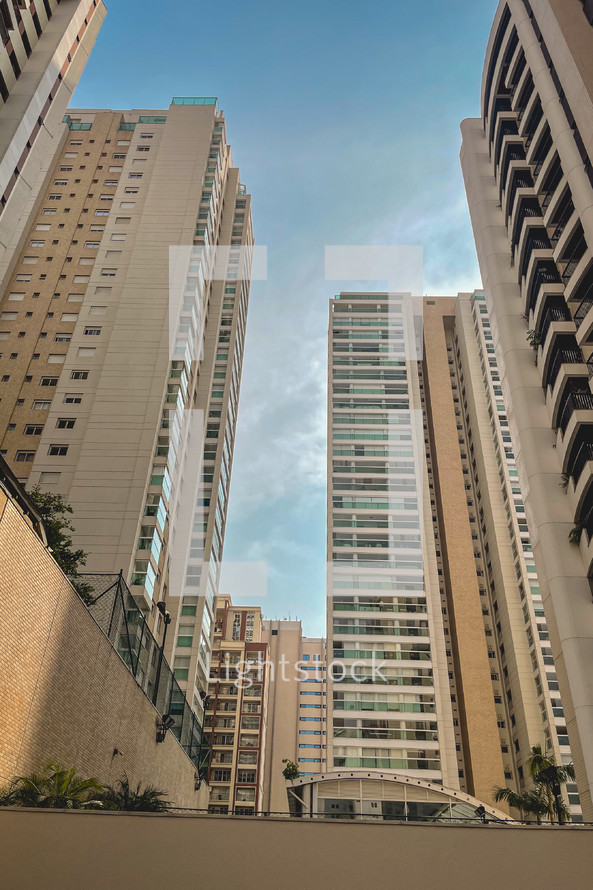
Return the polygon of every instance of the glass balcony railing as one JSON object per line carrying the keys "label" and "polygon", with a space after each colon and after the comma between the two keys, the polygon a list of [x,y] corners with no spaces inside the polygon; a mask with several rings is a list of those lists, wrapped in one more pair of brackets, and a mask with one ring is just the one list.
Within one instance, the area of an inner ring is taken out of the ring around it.
{"label": "glass balcony railing", "polygon": [[188,105],[209,106],[211,105],[216,106],[217,102],[217,97],[173,97],[171,101],[171,105]]}
{"label": "glass balcony railing", "polygon": [[62,122],[68,125],[69,130],[82,131],[87,131],[92,129],[92,123],[85,123],[77,121],[73,121],[70,116],[67,114],[63,116]]}

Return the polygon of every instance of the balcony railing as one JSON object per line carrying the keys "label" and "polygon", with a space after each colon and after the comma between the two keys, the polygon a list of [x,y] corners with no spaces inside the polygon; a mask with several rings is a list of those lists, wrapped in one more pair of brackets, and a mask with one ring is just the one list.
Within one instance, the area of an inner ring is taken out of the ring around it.
{"label": "balcony railing", "polygon": [[513,249],[518,243],[525,220],[529,218],[536,218],[542,216],[540,205],[536,198],[532,197],[522,197],[519,204],[513,230],[512,243]]}
{"label": "balcony railing", "polygon": [[570,393],[560,415],[559,426],[563,435],[575,410],[593,410],[593,394],[589,391]]}
{"label": "balcony railing", "polygon": [[531,232],[528,236],[521,269],[522,275],[526,276],[533,250],[551,250],[551,245],[544,230],[536,229]]}
{"label": "balcony railing", "polygon": [[593,460],[593,442],[583,442],[580,447],[575,457],[571,473],[575,487],[578,484],[580,477],[587,462]]}
{"label": "balcony railing", "polygon": [[531,286],[529,293],[528,310],[534,310],[536,305],[538,293],[541,285],[546,284],[553,284],[560,283],[560,276],[556,267],[552,260],[538,260],[536,269],[535,269]]}
{"label": "balcony railing", "polygon": [[582,527],[586,531],[587,535],[588,542],[590,542],[593,535],[593,510],[592,508],[588,514],[582,522]]}
{"label": "balcony railing", "polygon": [[567,364],[583,364],[583,357],[579,348],[560,348],[557,352],[548,372],[546,383],[553,389],[562,365]]}
{"label": "balcony railing", "polygon": [[525,138],[525,150],[528,151],[543,115],[543,111],[539,97],[535,104],[529,120],[524,132]]}
{"label": "balcony railing", "polygon": [[543,319],[539,334],[541,344],[544,345],[551,323],[558,321],[571,321],[572,318],[568,309],[566,306],[553,306],[548,309]]}

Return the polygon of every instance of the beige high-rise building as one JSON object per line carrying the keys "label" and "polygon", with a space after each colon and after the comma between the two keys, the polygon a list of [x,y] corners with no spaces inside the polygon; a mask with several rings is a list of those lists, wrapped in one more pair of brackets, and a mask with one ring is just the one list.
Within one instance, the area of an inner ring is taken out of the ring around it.
{"label": "beige high-rise building", "polygon": [[[25,244],[18,252],[0,306],[0,345],[2,352],[0,443],[5,458],[21,480],[64,496],[74,509],[75,545],[88,552],[87,572],[122,572],[158,636],[164,629],[156,601],[165,600],[172,619],[166,638],[166,655],[198,714],[206,691],[213,619],[224,537],[243,355],[252,246],[251,202],[233,164],[223,116],[214,98],[182,97],[165,110],[107,111],[68,111],[37,207],[30,213]],[[156,698],[158,708],[167,711],[166,692]]]}
{"label": "beige high-rise building", "polygon": [[214,634],[214,647],[210,671],[209,694],[207,701],[205,726],[209,729],[207,737],[210,748],[208,780],[211,789],[209,811],[215,813],[233,812],[239,815],[250,815],[261,810],[264,790],[266,728],[268,720],[267,706],[270,669],[267,644],[262,641],[262,620],[260,607],[234,606],[229,596],[222,595],[217,598]]}
{"label": "beige high-rise building", "polygon": [[4,0],[0,5],[0,219],[0,290],[4,288],[29,227],[29,217],[40,201],[47,174],[63,135],[62,120],[107,12],[101,0]]}
{"label": "beige high-rise building", "polygon": [[302,777],[317,775],[327,771],[327,740],[326,647],[324,638],[303,637],[301,621],[265,619],[262,624],[262,638],[268,645],[268,658],[271,665],[267,703],[267,723],[264,792],[262,809],[267,812],[283,813],[289,811],[286,784],[283,776],[284,760],[295,762]]}
{"label": "beige high-rise building", "polygon": [[210,812],[246,815],[254,813],[289,813],[289,803],[283,771],[287,760],[295,762],[302,776],[311,776],[326,771],[326,728],[325,639],[303,637],[300,621],[262,619],[261,607],[234,604],[229,596],[221,595],[217,599],[214,645],[206,710],[207,743],[210,749],[208,779],[211,789]]}
{"label": "beige high-rise building", "polygon": [[[413,779],[469,794],[491,806],[496,785],[525,790],[530,785],[526,759],[535,743],[558,758],[571,757],[531,550],[512,447],[482,293],[423,300],[423,359],[417,362],[407,348],[406,299],[386,294],[343,294],[331,301],[330,344],[328,551],[331,562],[328,607],[328,674],[328,772],[363,769],[389,771],[406,781]],[[581,818],[577,790],[569,786],[567,799],[575,819]]]}
{"label": "beige high-rise building", "polygon": [[534,557],[585,818],[592,819],[593,757],[593,607],[591,596],[593,557],[593,400],[590,383],[593,346],[593,178],[591,161],[593,145],[593,37],[591,4],[572,0],[507,0],[498,6],[487,50],[482,86],[482,118],[463,122],[462,166],[504,398],[516,451],[518,473],[531,534]]}
{"label": "beige high-rise building", "polygon": [[[531,785],[526,761],[534,744],[560,762],[570,762],[572,758],[560,692],[533,554],[497,360],[494,351],[492,330],[483,292],[477,291],[472,294],[459,294],[453,308],[446,299],[424,307],[426,362],[435,378],[436,336],[441,343],[441,364],[437,376],[447,378],[442,347],[446,343],[448,372],[453,396],[456,432],[469,511],[471,533],[491,675],[506,783],[522,792]],[[574,822],[582,819],[577,786],[570,782],[565,789],[565,800]],[[446,497],[438,471],[443,431],[434,424],[437,487],[444,503]],[[429,416],[441,415],[441,401],[431,399],[429,372],[427,405]]]}

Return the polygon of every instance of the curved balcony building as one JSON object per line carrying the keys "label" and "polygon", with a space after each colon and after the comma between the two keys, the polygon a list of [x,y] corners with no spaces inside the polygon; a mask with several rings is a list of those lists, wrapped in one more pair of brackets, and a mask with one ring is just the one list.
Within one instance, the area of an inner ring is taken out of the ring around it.
{"label": "curved balcony building", "polygon": [[487,49],[482,84],[482,118],[463,121],[461,161],[494,342],[532,538],[534,554],[585,819],[593,819],[593,599],[593,461],[593,395],[590,388],[593,356],[593,19],[589,3],[573,0],[503,0],[497,9]]}

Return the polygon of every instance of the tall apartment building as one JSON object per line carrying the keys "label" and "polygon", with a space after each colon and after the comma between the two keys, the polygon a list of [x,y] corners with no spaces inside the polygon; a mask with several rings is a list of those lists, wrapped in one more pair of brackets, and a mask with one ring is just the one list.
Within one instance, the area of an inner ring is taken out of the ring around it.
{"label": "tall apartment building", "polygon": [[302,776],[311,776],[326,771],[325,640],[303,637],[300,621],[262,619],[261,607],[233,605],[230,597],[222,595],[217,600],[213,655],[210,670],[209,695],[206,707],[207,742],[210,748],[208,782],[211,788],[210,811],[217,813],[233,812],[246,815],[256,812],[289,813],[283,760],[291,760],[297,764]]}
{"label": "tall apartment building", "polygon": [[[446,357],[453,400],[456,436],[461,458],[483,619],[506,783],[522,791],[531,786],[525,762],[533,745],[539,745],[560,763],[572,760],[557,676],[547,628],[509,426],[489,317],[483,292],[460,294],[452,307],[449,300],[437,300],[424,308],[426,363],[427,412],[433,431],[438,496],[443,503],[446,497],[438,471],[443,430],[438,427],[440,411],[431,397],[431,380],[447,378]],[[582,819],[577,787],[571,782],[564,791],[573,821]],[[440,347],[440,363],[435,363],[437,341]],[[438,507],[444,517],[448,510],[448,503]],[[449,516],[452,528],[456,520],[455,514]]]}
{"label": "tall apartment building", "polygon": [[[345,670],[328,672],[328,768],[363,768],[395,770],[453,788],[459,786],[459,770],[445,641],[445,630],[431,521],[421,430],[421,401],[418,363],[406,360],[406,301],[391,294],[342,293],[330,302],[328,445],[328,561],[330,565],[328,597],[328,662],[342,662]],[[475,796],[483,798],[486,786],[503,783],[501,756],[488,759]],[[372,674],[375,663],[382,668],[383,679]],[[490,721],[495,725],[494,705]]]}
{"label": "tall apartment building", "polygon": [[[561,759],[571,757],[533,562],[488,320],[482,293],[423,301],[423,361],[413,361],[405,349],[406,301],[386,294],[341,294],[331,302],[328,548],[332,562],[328,609],[328,660],[339,660],[345,667],[328,672],[328,769],[380,769],[471,794],[491,805],[494,786],[507,785],[521,790],[530,785],[525,762],[534,743]],[[581,817],[575,788],[570,787],[568,800],[575,818]]]}
{"label": "tall apartment building", "polygon": [[53,165],[53,156],[63,137],[62,119],[81,75],[106,13],[102,0],[9,0],[1,0],[0,9],[0,289],[6,287],[6,277],[10,272],[24,239],[30,215],[40,200],[48,167]]}
{"label": "tall apartment building", "polygon": [[262,809],[267,812],[289,812],[286,785],[283,775],[284,760],[290,760],[297,764],[301,777],[312,776],[327,772],[327,720],[326,647],[324,638],[303,637],[301,621],[266,619],[262,622],[262,640],[267,643],[271,670],[268,685],[267,710],[267,724],[264,789]]}
{"label": "tall apartment building", "polygon": [[[184,691],[199,714],[207,686],[215,598],[222,555],[239,393],[249,289],[252,235],[250,202],[226,141],[225,120],[214,98],[178,98],[166,110],[110,111],[68,111],[38,207],[30,215],[25,246],[20,250],[0,306],[2,362],[0,417],[0,447],[20,480],[60,494],[74,507],[75,543],[88,553],[88,572],[123,572],[137,601],[150,617],[157,636],[164,630],[156,602],[165,599],[172,621],[166,640],[166,655],[175,670],[185,674]],[[182,488],[195,515],[185,515],[188,533],[183,559],[171,562],[171,518],[189,511],[179,498]]]}
{"label": "tall apartment building", "polygon": [[265,747],[269,677],[268,650],[267,644],[261,640],[262,610],[258,607],[234,606],[229,596],[218,596],[216,606],[216,618],[214,632],[214,647],[210,670],[209,696],[207,700],[205,725],[209,731],[207,738],[210,748],[208,783],[211,789],[209,811],[215,813],[227,813],[231,810],[240,815],[249,815],[261,810],[264,790]]}
{"label": "tall apartment building", "polygon": [[593,605],[590,598],[593,557],[593,397],[590,386],[593,320],[593,171],[593,38],[591,4],[573,0],[508,0],[499,4],[489,41],[482,83],[482,119],[463,121],[461,161],[495,347],[531,535],[535,561],[585,818],[593,819],[593,691],[590,680],[593,658]]}

